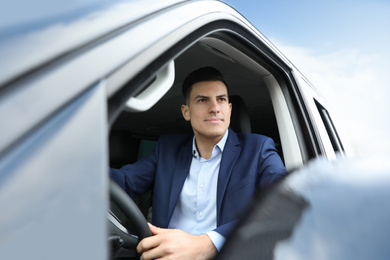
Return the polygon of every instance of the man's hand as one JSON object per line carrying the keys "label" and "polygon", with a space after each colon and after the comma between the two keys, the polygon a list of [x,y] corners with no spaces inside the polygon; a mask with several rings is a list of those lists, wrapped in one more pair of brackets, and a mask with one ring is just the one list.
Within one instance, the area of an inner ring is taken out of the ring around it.
{"label": "man's hand", "polygon": [[181,230],[177,229],[167,229],[159,228],[149,224],[151,231],[154,236],[143,239],[137,247],[138,254],[141,254],[141,260],[152,259],[200,259],[211,259],[216,255],[217,251],[214,245],[207,234],[199,235],[192,235]]}

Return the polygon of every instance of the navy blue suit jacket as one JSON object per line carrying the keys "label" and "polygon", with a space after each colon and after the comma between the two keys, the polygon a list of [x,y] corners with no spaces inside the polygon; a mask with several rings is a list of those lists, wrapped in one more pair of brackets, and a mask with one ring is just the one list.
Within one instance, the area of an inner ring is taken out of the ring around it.
{"label": "navy blue suit jacket", "polygon": [[[217,185],[217,226],[216,231],[226,237],[232,229],[239,215],[257,190],[262,189],[287,174],[285,168],[278,154],[272,139],[261,135],[244,133],[235,133],[229,127],[229,134],[223,151]],[[192,159],[192,145],[193,135],[183,134],[174,134],[162,136],[153,152],[136,163],[127,165],[119,169],[110,169],[110,177],[115,181],[133,198],[153,188],[153,210],[152,223],[157,226],[167,228],[178,200],[185,180],[189,172]]]}

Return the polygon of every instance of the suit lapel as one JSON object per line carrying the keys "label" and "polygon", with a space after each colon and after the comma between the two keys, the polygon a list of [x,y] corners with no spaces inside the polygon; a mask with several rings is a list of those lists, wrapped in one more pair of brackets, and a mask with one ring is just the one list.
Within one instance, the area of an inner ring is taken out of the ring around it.
{"label": "suit lapel", "polygon": [[229,181],[231,176],[233,167],[241,151],[241,147],[240,142],[235,132],[229,128],[229,133],[228,138],[226,142],[222,156],[219,173],[218,177],[217,196],[217,223],[221,221],[220,211],[222,203],[226,190]]}
{"label": "suit lapel", "polygon": [[172,180],[172,186],[169,200],[169,204],[167,220],[167,227],[173,213],[175,207],[177,203],[182,189],[186,178],[189,174],[192,157],[192,153],[191,152],[192,148],[192,144],[193,138],[190,138],[189,142],[181,148],[179,155],[177,159],[175,168]]}

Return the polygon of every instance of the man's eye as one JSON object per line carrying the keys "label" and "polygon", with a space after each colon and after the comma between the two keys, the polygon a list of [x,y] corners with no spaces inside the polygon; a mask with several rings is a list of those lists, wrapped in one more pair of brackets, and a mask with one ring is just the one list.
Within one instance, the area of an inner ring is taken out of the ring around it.
{"label": "man's eye", "polygon": [[206,99],[198,99],[198,103],[199,101],[201,103],[206,101]]}
{"label": "man's eye", "polygon": [[222,102],[226,101],[226,98],[219,98],[219,101]]}

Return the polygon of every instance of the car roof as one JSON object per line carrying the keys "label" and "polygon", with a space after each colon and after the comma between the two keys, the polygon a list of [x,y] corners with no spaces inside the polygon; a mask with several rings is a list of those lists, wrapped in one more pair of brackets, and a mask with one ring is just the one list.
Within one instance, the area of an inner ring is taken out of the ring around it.
{"label": "car roof", "polygon": [[102,39],[107,36],[139,21],[174,7],[198,2],[204,14],[213,12],[226,13],[235,17],[261,39],[281,59],[296,71],[299,72],[290,61],[265,37],[261,34],[238,12],[224,3],[214,0],[203,1],[189,0],[143,0],[141,5],[139,1],[116,0],[80,1],[56,1],[52,3],[44,0],[31,2],[20,0],[10,2],[0,10],[0,54],[2,58],[0,62],[1,73],[0,78],[0,88],[14,79],[30,72],[60,57],[66,56],[84,46]]}
{"label": "car roof", "polygon": [[52,3],[48,1],[36,1],[32,2],[20,1],[13,1],[0,8],[0,54],[2,58],[0,62],[1,73],[0,78],[0,87],[15,78],[49,62],[57,58],[68,54],[87,44],[102,38],[106,35],[159,11],[186,1],[180,0],[167,0],[163,1],[153,0],[143,0],[141,5],[138,1],[111,0],[113,1],[99,0],[101,1],[56,1]]}
{"label": "car roof", "polygon": [[[165,10],[187,4],[198,2],[204,14],[213,12],[226,13],[236,18],[269,47],[281,59],[298,73],[297,68],[265,37],[260,33],[238,12],[220,1],[210,0],[206,1],[178,0],[143,0],[141,5],[139,1],[115,0],[81,1],[57,1],[53,3],[41,0],[33,3],[22,0],[9,2],[5,7],[0,9],[0,54],[2,58],[0,62],[0,68],[2,72],[0,76],[0,89],[17,78],[45,65],[61,57],[68,55],[89,44],[95,43],[111,34],[127,28],[128,26]],[[205,8],[213,4],[214,8]]]}

